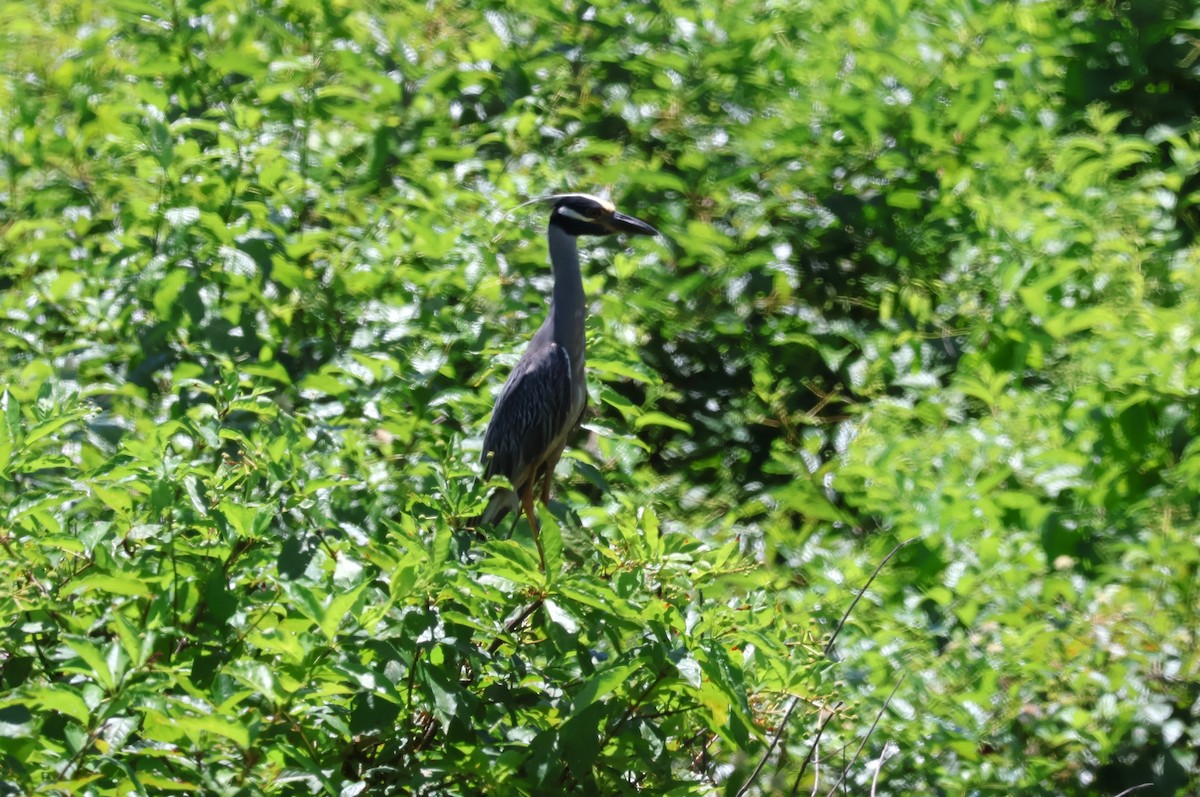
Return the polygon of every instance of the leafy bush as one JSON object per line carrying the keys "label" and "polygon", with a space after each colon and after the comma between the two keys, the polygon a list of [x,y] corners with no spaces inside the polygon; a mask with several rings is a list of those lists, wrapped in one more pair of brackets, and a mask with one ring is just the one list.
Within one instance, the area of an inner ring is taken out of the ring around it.
{"label": "leafy bush", "polygon": [[[110,4],[10,4],[0,9],[0,308],[5,345],[0,400],[2,783],[12,793],[796,793],[845,784],[859,793],[1114,794],[1148,781],[1162,795],[1195,791],[1200,728],[1197,690],[1200,282],[1195,238],[1200,144],[1195,122],[1194,18],[1169,1],[1127,16],[1108,3],[627,3],[434,5],[125,0]],[[480,541],[461,526],[484,502],[476,458],[492,395],[542,315],[549,284],[536,209],[506,210],[543,192],[603,189],[666,232],[664,240],[587,244],[591,414],[560,469],[559,501],[542,514],[549,569],[541,574],[525,522]],[[908,541],[875,577],[841,629],[843,614],[890,550]]]}

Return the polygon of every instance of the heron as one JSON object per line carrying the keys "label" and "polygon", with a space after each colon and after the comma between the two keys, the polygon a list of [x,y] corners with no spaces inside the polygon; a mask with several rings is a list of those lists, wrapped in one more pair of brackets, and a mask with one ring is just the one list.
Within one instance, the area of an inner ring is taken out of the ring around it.
{"label": "heron", "polygon": [[484,478],[504,476],[513,488],[497,487],[482,514],[467,524],[475,528],[480,522],[494,524],[514,509],[527,515],[543,572],[546,564],[535,511],[535,495],[540,491],[541,502],[548,505],[554,471],[571,433],[579,426],[587,401],[585,362],[585,331],[586,305],[576,240],[582,236],[606,236],[617,233],[653,236],[659,232],[646,222],[620,212],[608,200],[583,193],[566,193],[532,201],[552,203],[547,234],[553,277],[553,291],[547,317],[535,334],[499,392],[482,444]]}

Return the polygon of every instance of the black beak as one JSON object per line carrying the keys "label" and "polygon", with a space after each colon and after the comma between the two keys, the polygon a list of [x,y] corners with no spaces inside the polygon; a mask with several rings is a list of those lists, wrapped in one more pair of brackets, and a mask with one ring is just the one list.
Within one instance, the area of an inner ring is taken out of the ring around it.
{"label": "black beak", "polygon": [[616,211],[615,210],[609,220],[609,227],[615,232],[620,232],[637,235],[643,235],[654,236],[659,234],[655,228],[645,222],[631,216]]}

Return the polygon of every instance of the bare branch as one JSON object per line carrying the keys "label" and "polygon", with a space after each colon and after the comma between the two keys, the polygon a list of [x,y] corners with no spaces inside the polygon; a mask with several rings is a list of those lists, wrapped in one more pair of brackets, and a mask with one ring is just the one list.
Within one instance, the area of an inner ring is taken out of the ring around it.
{"label": "bare branch", "polygon": [[888,740],[881,751],[872,781],[870,792],[870,797],[875,797],[878,778],[890,746],[892,742]]}
{"label": "bare branch", "polygon": [[828,794],[831,797],[848,773],[858,759],[874,731],[883,714],[887,709],[896,692],[907,676],[902,674],[901,676],[881,708],[867,733],[848,766],[844,767],[840,777]]}
{"label": "bare branch", "polygon": [[[735,796],[742,797],[760,774],[785,732],[792,714],[800,698],[794,696],[789,703],[775,734],[754,770]],[[824,655],[828,656],[837,637],[855,607],[865,592],[887,563],[901,548],[916,540],[914,538],[900,543],[893,548],[876,567],[871,576],[858,593],[842,617],[824,650]],[[821,726],[816,740],[805,761],[793,789],[793,795],[799,785],[799,780],[813,753],[828,720],[828,717]]]}
{"label": "bare branch", "polygon": [[810,761],[818,765],[814,783],[814,795],[819,779],[819,766],[816,756],[821,737],[827,725],[844,703],[839,702],[830,710],[826,711],[820,725],[815,739],[802,765],[794,783],[791,793],[793,797],[798,791],[800,783]]}
{"label": "bare branch", "polygon": [[1124,797],[1138,791],[1153,787],[1153,783],[1148,782],[1141,784],[1129,788],[1116,795],[1115,797]]}
{"label": "bare branch", "polygon": [[842,617],[824,650],[824,655],[829,656],[836,639],[858,602],[885,565],[900,550],[918,539],[912,538],[896,545],[883,559],[877,566],[870,577],[860,590]]}
{"label": "bare branch", "polygon": [[817,748],[819,744],[819,739],[814,742],[814,746],[812,750],[813,754],[814,776],[814,782],[812,791],[810,793],[810,797],[816,797],[819,788],[820,778],[820,769],[819,752]]}
{"label": "bare branch", "polygon": [[791,716],[799,701],[799,696],[793,695],[771,741],[754,770],[744,784],[737,792],[736,797],[742,797],[757,778],[785,731]]}
{"label": "bare branch", "polygon": [[[506,624],[504,628],[504,634],[510,634],[522,626],[527,619],[542,605],[543,601],[540,598],[534,601]],[[497,636],[488,647],[488,654],[494,654],[499,648],[504,640],[503,636]]]}

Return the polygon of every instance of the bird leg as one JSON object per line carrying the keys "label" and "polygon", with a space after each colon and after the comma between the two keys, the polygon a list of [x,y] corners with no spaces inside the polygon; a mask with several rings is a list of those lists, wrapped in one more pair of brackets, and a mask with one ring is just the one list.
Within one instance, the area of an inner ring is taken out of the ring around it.
{"label": "bird leg", "polygon": [[535,513],[534,492],[534,480],[531,479],[521,493],[522,507],[529,520],[533,538],[538,551],[542,572],[545,573],[545,557],[539,534],[539,528]]}
{"label": "bird leg", "polygon": [[561,455],[559,456],[553,456],[544,464],[543,479],[541,493],[541,500],[544,505],[548,506],[550,493],[554,472],[558,461]]}

